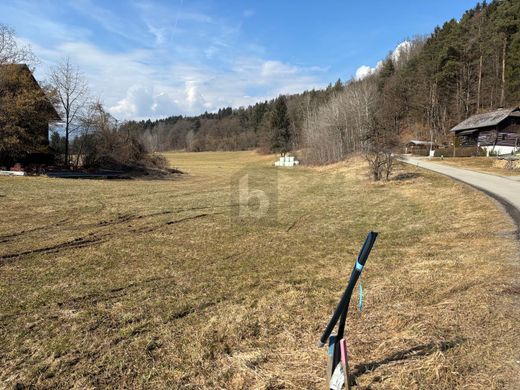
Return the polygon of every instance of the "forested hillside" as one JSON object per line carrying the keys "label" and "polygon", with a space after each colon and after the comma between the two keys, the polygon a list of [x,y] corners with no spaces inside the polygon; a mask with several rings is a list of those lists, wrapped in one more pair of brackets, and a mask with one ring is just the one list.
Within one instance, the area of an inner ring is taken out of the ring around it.
{"label": "forested hillside", "polygon": [[437,142],[450,142],[449,128],[476,112],[488,111],[499,107],[514,106],[520,104],[520,2],[516,0],[497,0],[488,4],[485,2],[466,12],[459,20],[453,19],[436,28],[430,36],[416,38],[407,42],[398,53],[392,53],[379,64],[375,72],[362,80],[338,81],[324,90],[314,90],[255,104],[246,108],[224,108],[215,113],[205,113],[196,117],[175,116],[156,121],[128,122],[123,125],[125,129],[140,134],[149,150],[185,149],[194,151],[211,150],[234,150],[257,148],[266,151],[282,151],[305,148],[308,152],[308,160],[317,163],[331,162],[342,158],[348,153],[359,149],[369,135],[386,133],[383,138],[391,144],[411,138],[430,138],[432,132]]}
{"label": "forested hillside", "polygon": [[[257,103],[253,106],[234,108],[230,107],[219,109],[217,113],[207,113],[194,117],[173,116],[155,121],[130,121],[123,124],[122,128],[140,134],[150,151],[161,151],[175,149],[185,149],[191,151],[218,150],[242,150],[254,148],[259,148],[265,151],[277,150],[276,146],[280,133],[290,134],[289,144],[290,148],[298,147],[301,143],[301,129],[306,113],[311,107],[316,108],[328,101],[333,94],[343,90],[345,84],[339,80],[324,90],[311,90],[296,95],[280,96],[276,99]],[[278,116],[274,115],[276,103],[279,109]]]}

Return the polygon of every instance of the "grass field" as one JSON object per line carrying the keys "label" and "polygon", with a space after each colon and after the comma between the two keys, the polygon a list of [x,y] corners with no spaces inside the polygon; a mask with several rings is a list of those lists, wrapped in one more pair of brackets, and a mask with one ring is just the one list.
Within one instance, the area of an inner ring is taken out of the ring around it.
{"label": "grass field", "polygon": [[[520,389],[520,322],[518,248],[513,224],[489,198],[460,183],[410,167],[401,167],[397,180],[382,184],[368,182],[363,161],[353,160],[327,168],[274,169],[270,165],[274,158],[248,153],[167,153],[170,162],[188,173],[172,180],[88,181],[28,177],[0,178],[0,245],[0,388],[68,389],[127,388],[162,389],[325,389],[326,352],[315,345],[346,283],[358,251],[369,229],[381,233],[363,274],[365,297],[363,313],[356,312],[357,294],[347,324],[352,369],[360,389]],[[250,196],[262,191],[270,200],[268,212],[259,219],[243,210],[259,215],[260,207],[247,209],[238,193],[246,176]]]}
{"label": "grass field", "polygon": [[496,158],[490,157],[457,157],[453,158],[435,159],[435,162],[466,169],[503,176],[520,176],[520,170],[516,169],[512,170],[500,167],[495,165]]}

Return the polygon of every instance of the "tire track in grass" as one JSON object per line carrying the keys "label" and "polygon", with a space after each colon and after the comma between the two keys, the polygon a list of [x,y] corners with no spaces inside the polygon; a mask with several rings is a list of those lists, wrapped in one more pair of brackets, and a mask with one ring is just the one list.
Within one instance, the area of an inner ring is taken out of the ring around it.
{"label": "tire track in grass", "polygon": [[[114,236],[114,233],[105,233],[101,234],[94,232],[84,236],[53,245],[35,249],[1,255],[0,256],[0,266],[11,260],[34,254],[42,254],[57,253],[64,250],[81,248],[94,245],[100,244],[107,241]],[[146,233],[154,231],[162,227],[211,216],[225,214],[222,212],[218,213],[204,213],[195,215],[150,226],[145,226],[135,229],[128,230],[126,233]],[[162,212],[160,213],[156,213],[155,216],[167,214],[173,212]],[[128,222],[128,218],[124,218],[121,223]],[[100,226],[103,228],[111,225],[104,224]]]}

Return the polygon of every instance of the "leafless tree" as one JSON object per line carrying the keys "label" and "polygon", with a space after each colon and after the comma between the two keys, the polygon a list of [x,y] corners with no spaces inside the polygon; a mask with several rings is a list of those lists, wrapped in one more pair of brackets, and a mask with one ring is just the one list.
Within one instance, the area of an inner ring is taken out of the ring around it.
{"label": "leafless tree", "polygon": [[[160,149],[159,134],[164,132],[159,129],[147,129],[140,135],[140,139],[146,151],[150,153],[157,153]],[[162,123],[156,127],[165,127]]]}
{"label": "leafless tree", "polygon": [[69,141],[70,135],[77,131],[81,125],[81,118],[84,111],[88,104],[88,86],[83,76],[77,68],[71,64],[70,59],[67,58],[51,70],[50,81],[54,88],[59,101],[58,108],[62,116],[65,135],[65,163],[69,165]]}
{"label": "leafless tree", "polygon": [[330,102],[318,108],[309,108],[304,122],[303,133],[304,140],[306,145],[304,158],[307,163],[314,164],[326,164],[336,162],[344,158],[345,155],[343,145],[343,139],[342,134],[344,131],[344,125],[339,117],[338,100],[333,98]]}
{"label": "leafless tree", "polygon": [[324,104],[317,108],[307,106],[303,128],[303,136],[305,144],[305,160],[311,164],[323,164],[332,163],[340,160],[350,153],[361,151],[361,140],[368,131],[372,112],[376,103],[377,89],[373,78],[368,78],[348,83],[342,91],[335,94]]}
{"label": "leafless tree", "polygon": [[193,130],[189,130],[186,134],[185,140],[186,144],[186,150],[189,151],[193,151],[194,141],[195,134]]}
{"label": "leafless tree", "polygon": [[12,64],[23,63],[27,64],[31,67],[37,63],[37,60],[31,49],[28,45],[23,46],[18,43],[15,38],[15,33],[13,29],[6,25],[0,23],[0,65],[5,64]]}
{"label": "leafless tree", "polygon": [[363,137],[363,153],[369,165],[370,175],[373,181],[378,181],[382,179],[388,180],[393,170],[395,161],[394,154],[398,152],[400,143],[399,138],[393,126],[392,120],[385,118],[383,109],[373,112],[370,123],[370,127]]}
{"label": "leafless tree", "polygon": [[74,145],[74,153],[75,155],[74,166],[78,167],[83,164],[85,157],[85,151],[88,147],[88,143],[91,142],[91,135],[95,133],[103,122],[103,116],[99,113],[103,113],[103,107],[101,102],[99,99],[95,101],[90,101],[86,104],[84,109],[78,120],[78,128]]}

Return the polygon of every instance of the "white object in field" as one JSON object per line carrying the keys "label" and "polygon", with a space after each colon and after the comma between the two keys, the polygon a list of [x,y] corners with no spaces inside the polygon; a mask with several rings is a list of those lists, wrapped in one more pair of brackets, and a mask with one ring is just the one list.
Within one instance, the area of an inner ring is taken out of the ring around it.
{"label": "white object in field", "polygon": [[27,174],[23,171],[0,171],[0,176],[24,176]]}
{"label": "white object in field", "polygon": [[430,159],[434,157],[435,153],[435,152],[434,150],[430,150],[429,153],[429,157]]}
{"label": "white object in field", "polygon": [[292,167],[296,165],[299,165],[299,161],[294,158],[296,157],[292,156],[281,156],[278,161],[276,161],[274,165],[278,167]]}
{"label": "white object in field", "polygon": [[344,374],[342,366],[340,362],[336,367],[330,381],[330,385],[329,386],[331,390],[340,390],[342,389],[344,384],[345,384],[345,374]]}

